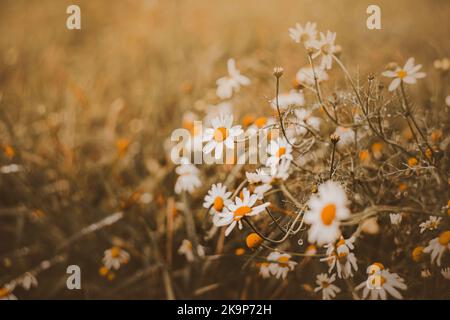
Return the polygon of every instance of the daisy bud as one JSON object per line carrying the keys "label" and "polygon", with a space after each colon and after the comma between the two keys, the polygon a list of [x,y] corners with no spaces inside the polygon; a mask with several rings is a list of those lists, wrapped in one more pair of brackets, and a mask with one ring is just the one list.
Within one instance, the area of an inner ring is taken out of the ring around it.
{"label": "daisy bud", "polygon": [[252,233],[248,235],[246,239],[246,243],[248,247],[248,248],[253,249],[257,247],[262,243],[263,239],[256,233]]}
{"label": "daisy bud", "polygon": [[342,47],[339,45],[335,45],[334,54],[335,56],[339,57],[341,55],[342,51]]}
{"label": "daisy bud", "polygon": [[330,135],[331,142],[334,144],[337,144],[335,143],[339,142],[340,138],[341,137],[337,134],[334,133]]}
{"label": "daisy bud", "polygon": [[284,73],[284,69],[281,67],[275,67],[273,70],[273,74],[276,78],[280,78],[283,74]]}
{"label": "daisy bud", "polygon": [[245,249],[243,248],[238,248],[235,250],[235,254],[236,256],[240,256],[244,254],[245,254]]}

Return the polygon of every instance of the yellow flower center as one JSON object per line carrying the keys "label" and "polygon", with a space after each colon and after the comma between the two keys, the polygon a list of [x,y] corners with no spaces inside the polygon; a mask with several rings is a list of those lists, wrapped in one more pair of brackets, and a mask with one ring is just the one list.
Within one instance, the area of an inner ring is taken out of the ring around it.
{"label": "yellow flower center", "polygon": [[225,140],[228,136],[228,129],[224,127],[220,127],[216,129],[214,133],[214,138],[217,142],[221,142]]}
{"label": "yellow flower center", "polygon": [[254,123],[255,123],[256,126],[261,129],[262,128],[266,125],[267,121],[267,118],[265,117],[259,117],[261,118],[257,118]]}
{"label": "yellow flower center", "polygon": [[287,267],[288,265],[289,259],[290,258],[286,256],[282,256],[278,258],[277,261],[279,265],[279,266],[283,267]]}
{"label": "yellow flower center", "polygon": [[401,79],[402,79],[407,76],[407,72],[404,70],[401,70],[397,71],[397,77]]}
{"label": "yellow flower center", "polygon": [[111,257],[116,258],[120,255],[120,250],[121,252],[120,248],[116,247],[113,247],[111,250]]}
{"label": "yellow flower center", "polygon": [[222,211],[222,210],[224,206],[224,202],[222,198],[220,197],[216,197],[214,201],[213,208],[217,211]]}
{"label": "yellow flower center", "polygon": [[276,156],[280,158],[281,157],[286,153],[286,148],[284,147],[280,147],[276,154]]}
{"label": "yellow flower center", "polygon": [[330,203],[323,207],[321,214],[321,218],[324,225],[328,225],[327,226],[331,224],[335,218],[336,214],[336,207],[335,205]]}
{"label": "yellow flower center", "polygon": [[417,246],[417,247],[413,249],[411,256],[412,256],[413,261],[418,262],[422,259],[424,246]]}
{"label": "yellow flower center", "polygon": [[252,233],[247,236],[246,241],[247,246],[252,249],[257,247],[261,244],[263,240],[259,235],[255,233]]}
{"label": "yellow flower center", "polygon": [[416,166],[418,164],[418,160],[416,158],[412,157],[408,159],[408,165],[411,167]]}
{"label": "yellow flower center", "polygon": [[103,266],[99,269],[99,273],[101,276],[105,276],[107,275],[109,271],[108,268],[107,268],[104,266]]}
{"label": "yellow flower center", "polygon": [[379,271],[384,270],[384,265],[378,262],[376,262],[371,265],[374,266],[378,267],[378,270],[377,269],[377,268],[373,268],[371,272],[370,273],[370,274],[374,274],[375,272]]}
{"label": "yellow flower center", "polygon": [[324,289],[328,287],[330,284],[329,282],[325,281],[323,281],[322,284],[322,288],[324,288]]}
{"label": "yellow flower center", "polygon": [[0,288],[0,298],[3,298],[8,296],[11,292],[8,288]]}
{"label": "yellow flower center", "polygon": [[239,207],[234,213],[234,220],[238,220],[242,219],[245,215],[251,212],[252,210],[250,207],[246,206],[241,206],[243,207]]}
{"label": "yellow flower center", "polygon": [[446,231],[442,233],[441,233],[438,239],[438,242],[443,246],[447,246],[450,241],[450,231]]}

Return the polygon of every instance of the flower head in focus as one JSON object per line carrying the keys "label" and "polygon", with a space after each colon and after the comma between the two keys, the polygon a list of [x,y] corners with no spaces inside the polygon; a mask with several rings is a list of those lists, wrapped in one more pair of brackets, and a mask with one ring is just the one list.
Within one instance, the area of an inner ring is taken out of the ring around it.
{"label": "flower head in focus", "polygon": [[215,159],[222,159],[223,151],[225,147],[229,149],[234,149],[234,142],[237,137],[243,133],[240,125],[232,126],[233,122],[233,115],[221,115],[211,121],[212,128],[208,128],[204,130],[203,141],[208,143],[203,147],[203,151],[206,155],[210,153],[214,150]]}
{"label": "flower head in focus", "polygon": [[388,70],[383,72],[382,75],[390,78],[394,78],[389,86],[388,90],[393,91],[398,88],[399,85],[403,82],[409,84],[416,84],[417,80],[425,77],[427,75],[423,72],[417,72],[421,69],[422,65],[414,65],[414,58],[410,57],[402,68],[398,66],[393,70]]}

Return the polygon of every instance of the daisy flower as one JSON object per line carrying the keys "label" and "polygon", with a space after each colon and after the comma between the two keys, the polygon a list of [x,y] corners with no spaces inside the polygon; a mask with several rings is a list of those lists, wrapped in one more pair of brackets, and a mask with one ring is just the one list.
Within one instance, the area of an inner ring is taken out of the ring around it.
{"label": "daisy flower", "polygon": [[269,157],[266,161],[266,166],[271,168],[275,172],[277,167],[280,163],[280,161],[284,159],[289,161],[293,161],[292,152],[292,147],[287,141],[284,137],[280,137],[275,140],[271,140],[269,145],[267,148],[267,152],[269,153]]}
{"label": "daisy flower", "polygon": [[319,261],[325,261],[328,263],[329,267],[328,273],[331,273],[336,266],[338,277],[343,278],[345,279],[353,276],[352,269],[356,271],[358,270],[357,262],[354,253],[349,251],[354,249],[353,243],[355,239],[353,237],[345,240],[342,236],[341,239],[335,244],[330,244],[326,245],[327,250],[326,253],[327,257],[324,258]]}
{"label": "daisy flower", "polygon": [[322,290],[322,299],[325,300],[331,300],[331,299],[336,297],[336,294],[340,292],[342,290],[336,286],[337,285],[331,284],[336,280],[336,276],[334,273],[330,278],[327,274],[323,273],[317,275],[316,284],[319,286],[314,289],[315,292]]}
{"label": "daisy flower", "polygon": [[231,98],[233,92],[238,92],[241,86],[246,86],[250,84],[250,79],[240,74],[240,71],[236,67],[235,60],[231,58],[227,62],[228,76],[220,78],[216,81],[217,87],[216,93],[219,98],[224,99]]}
{"label": "daisy flower", "polygon": [[18,300],[17,298],[13,293],[14,288],[15,290],[15,285],[13,284],[7,284],[2,288],[0,288],[0,300]]}
{"label": "daisy flower", "polygon": [[403,82],[409,84],[415,84],[417,81],[417,79],[423,78],[427,75],[423,72],[417,72],[421,69],[422,65],[414,65],[414,59],[412,57],[408,59],[403,68],[397,66],[395,70],[388,70],[383,72],[382,75],[390,78],[394,78],[390,84],[388,90],[393,91]]}
{"label": "daisy flower", "polygon": [[[285,110],[289,107],[300,107],[305,105],[305,100],[304,95],[302,91],[292,90],[291,91],[287,93],[283,93],[278,95],[278,105],[280,109],[281,110]],[[271,105],[271,107],[275,110],[277,110],[276,97],[270,101]]]}
{"label": "daisy flower", "polygon": [[442,232],[439,236],[431,240],[430,239],[428,246],[422,251],[426,253],[431,253],[431,262],[433,263],[436,261],[437,266],[441,266],[441,263],[442,257],[445,252],[445,251],[450,250],[450,230],[449,230]]}
{"label": "daisy flower", "polygon": [[253,193],[257,195],[259,200],[263,199],[265,193],[272,189],[272,184],[273,184],[280,180],[285,181],[289,176],[290,161],[283,159],[273,172],[270,168],[265,167],[260,169],[256,169],[255,173],[246,172],[246,177],[250,184],[254,185]]}
{"label": "daisy flower", "polygon": [[444,278],[448,280],[450,280],[450,267],[446,267],[448,268],[443,268],[441,269],[441,273]]}
{"label": "daisy flower", "polygon": [[314,74],[317,78],[317,82],[319,83],[325,81],[327,81],[329,77],[328,76],[327,72],[321,68],[317,67],[311,68],[313,67],[303,67],[297,72],[296,76],[296,80],[299,85],[301,85],[305,84],[309,86],[315,86],[315,83]]}
{"label": "daisy flower", "polygon": [[320,39],[315,41],[313,47],[319,50],[313,54],[312,58],[315,58],[319,56],[323,57],[321,58],[320,68],[328,70],[332,67],[333,54],[337,51],[337,47],[335,44],[336,37],[336,33],[329,31],[325,34],[321,32],[320,35]]}
{"label": "daisy flower", "polygon": [[250,195],[249,189],[244,188],[242,192],[243,198],[236,197],[234,202],[227,205],[227,210],[224,210],[224,212],[216,214],[218,218],[213,222],[217,226],[223,226],[228,225],[228,226],[225,232],[225,236],[228,236],[233,229],[238,224],[239,229],[242,229],[242,223],[241,219],[248,216],[253,216],[258,214],[270,205],[270,202],[255,206],[257,199],[257,195],[255,194]]}
{"label": "daisy flower", "polygon": [[390,213],[389,215],[391,224],[394,225],[399,225],[401,223],[402,219],[402,214],[400,213],[396,214],[394,213]]}
{"label": "daisy flower", "polygon": [[[190,262],[194,261],[194,256],[192,243],[188,239],[184,239],[182,242],[181,246],[179,247],[178,252],[181,255],[185,255],[186,259]],[[205,255],[204,247],[198,244],[197,249],[197,253],[199,257],[204,257]]]}
{"label": "daisy flower", "polygon": [[275,251],[268,254],[267,260],[271,262],[269,266],[270,273],[278,279],[281,277],[282,279],[286,279],[288,272],[293,270],[297,263],[298,262],[291,261],[291,255]]}
{"label": "daisy flower", "polygon": [[126,251],[116,246],[113,247],[104,251],[104,256],[102,260],[105,267],[110,270],[111,268],[117,270],[119,269],[122,264],[127,264],[129,261],[130,256],[129,255]]}
{"label": "daisy flower", "polygon": [[215,155],[215,159],[221,159],[222,157],[224,146],[230,149],[234,149],[234,141],[236,137],[240,135],[243,131],[240,125],[232,126],[233,120],[233,115],[221,115],[211,121],[212,128],[208,128],[204,130],[203,141],[208,143],[204,146],[203,151],[206,154],[210,154],[214,149]]}
{"label": "daisy flower", "polygon": [[362,294],[362,298],[364,299],[368,298],[370,292],[370,300],[377,300],[381,298],[382,300],[386,300],[388,294],[397,299],[403,299],[402,294],[397,290],[406,290],[407,288],[403,278],[401,278],[398,274],[389,272],[389,270],[384,268],[384,266],[380,263],[375,263],[367,268],[367,273],[369,274],[369,278],[356,287],[354,288],[357,290],[364,288]]}
{"label": "daisy flower", "polygon": [[190,192],[188,193],[193,193],[195,189],[201,186],[201,182],[198,175],[200,171],[192,164],[191,164],[187,158],[182,158],[181,163],[175,170],[178,175],[179,175],[176,182],[175,187],[175,193],[179,194],[185,191]]}
{"label": "daisy flower", "polygon": [[272,125],[276,123],[275,119],[272,117],[267,117],[261,116],[263,117],[256,118],[251,125],[247,128],[246,133],[247,137],[255,134],[260,130],[268,131],[268,129],[263,129],[266,127]]}
{"label": "daisy flower", "polygon": [[305,26],[304,27],[298,23],[296,23],[295,27],[289,28],[289,35],[294,42],[299,43],[303,43],[306,48],[310,48],[313,44],[313,42],[316,38],[317,34],[316,27],[316,23],[307,22]]}
{"label": "daisy flower", "polygon": [[28,291],[30,288],[39,286],[38,285],[38,282],[36,278],[32,273],[28,272],[27,272],[18,280],[19,284],[26,290]]}
{"label": "daisy flower", "polygon": [[308,127],[313,129],[317,131],[319,131],[321,120],[320,118],[312,116],[312,112],[311,111],[304,108],[300,108],[295,110],[294,113],[300,126],[296,126],[296,130],[298,134],[306,134],[308,130],[304,127]]}
{"label": "daisy flower", "polygon": [[213,184],[204,199],[203,208],[211,208],[210,213],[213,214],[217,213],[222,212],[225,207],[231,202],[230,197],[232,193],[228,191],[226,186],[222,185],[223,183]]}
{"label": "daisy flower", "polygon": [[259,275],[260,275],[265,279],[270,277],[271,276],[270,271],[270,267],[269,269],[270,263],[266,262],[261,262],[259,266]]}
{"label": "daisy flower", "polygon": [[350,216],[350,212],[347,207],[348,203],[347,197],[342,187],[336,182],[330,180],[318,186],[318,193],[312,196],[308,202],[309,209],[304,216],[304,222],[311,225],[308,232],[308,241],[311,243],[317,242],[319,246],[333,242],[339,238],[341,234],[339,227],[339,221],[347,218]]}
{"label": "daisy flower", "polygon": [[428,220],[424,222],[420,223],[419,228],[420,226],[420,233],[422,233],[426,231],[427,230],[433,230],[437,229],[442,219],[442,217],[430,216]]}
{"label": "daisy flower", "polygon": [[431,273],[429,269],[423,269],[425,270],[421,270],[421,277],[425,279],[431,277]]}
{"label": "daisy flower", "polygon": [[233,106],[230,102],[226,101],[214,105],[209,103],[206,107],[206,115],[203,120],[204,125],[206,126],[210,126],[213,119],[218,117],[223,116],[229,115],[233,113]]}

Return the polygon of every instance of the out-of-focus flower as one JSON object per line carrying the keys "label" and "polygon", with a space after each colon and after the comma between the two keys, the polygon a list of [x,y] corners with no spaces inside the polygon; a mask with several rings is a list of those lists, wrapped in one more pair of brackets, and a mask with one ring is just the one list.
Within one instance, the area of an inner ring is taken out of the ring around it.
{"label": "out-of-focus flower", "polygon": [[430,240],[428,245],[424,250],[425,253],[431,253],[431,262],[433,263],[436,261],[437,266],[441,266],[441,262],[443,254],[447,251],[450,250],[450,230],[449,230],[442,232],[439,236],[431,240]]}
{"label": "out-of-focus flower", "polygon": [[18,282],[24,289],[28,291],[30,288],[39,286],[38,285],[38,282],[36,278],[32,273],[28,272],[27,271],[18,281]]}
{"label": "out-of-focus flower", "polygon": [[222,115],[211,121],[212,128],[208,128],[204,130],[203,142],[207,142],[203,149],[203,153],[207,154],[211,153],[214,149],[215,157],[217,159],[221,159],[222,157],[224,147],[231,149],[234,149],[234,142],[236,138],[243,133],[240,125],[232,126],[233,120],[233,116]]}
{"label": "out-of-focus flower", "polygon": [[425,270],[421,270],[421,277],[425,279],[431,277],[431,273],[429,269],[423,269]]}
{"label": "out-of-focus flower", "polygon": [[355,134],[353,130],[353,129],[340,126],[338,126],[335,131],[334,134],[338,136],[339,136],[339,140],[336,145],[337,149],[340,151],[342,151],[353,144],[355,139]]}
{"label": "out-of-focus flower", "polygon": [[226,101],[214,105],[210,104],[206,106],[206,115],[203,120],[203,124],[206,126],[210,126],[213,119],[218,118],[216,117],[231,115],[233,112],[233,106],[230,102]]}
{"label": "out-of-focus flower", "polygon": [[314,131],[319,131],[321,122],[321,119],[317,117],[313,116],[311,111],[304,108],[299,108],[294,111],[296,117],[299,125],[296,126],[296,129],[297,133],[302,135],[308,132],[307,128],[312,129],[316,130]]}
{"label": "out-of-focus flower", "polygon": [[175,187],[175,193],[179,194],[185,191],[190,192],[188,193],[193,193],[195,189],[201,186],[201,182],[198,176],[200,171],[192,164],[191,164],[187,158],[182,158],[181,163],[175,170],[178,175],[179,175],[176,182]]}
{"label": "out-of-focus flower", "polygon": [[126,251],[116,246],[112,247],[112,248],[105,250],[103,260],[102,260],[105,267],[109,269],[113,269],[118,270],[122,264],[126,264],[129,262],[130,256]]}
{"label": "out-of-focus flower", "polygon": [[314,69],[311,67],[303,67],[297,72],[296,76],[296,80],[299,85],[303,85],[304,84],[309,86],[313,86],[315,85],[315,81],[314,74],[317,78],[317,82],[319,83],[325,81],[329,79],[327,72],[323,69],[319,67],[314,67]]}
{"label": "out-of-focus flower", "polygon": [[248,182],[254,186],[253,193],[257,195],[259,200],[263,199],[265,193],[272,189],[272,185],[278,181],[282,181],[286,180],[289,176],[290,160],[283,159],[273,170],[267,167],[258,169],[254,173],[246,172],[246,175]]}
{"label": "out-of-focus flower", "polygon": [[320,35],[320,39],[314,42],[313,47],[318,50],[318,51],[311,56],[314,58],[321,56],[320,68],[325,69],[331,69],[332,65],[333,57],[334,53],[337,53],[339,47],[335,44],[336,36],[335,32],[326,31],[328,32],[325,34],[321,32]]}
{"label": "out-of-focus flower", "polygon": [[450,280],[450,267],[446,267],[448,268],[443,268],[441,269],[441,273],[444,278],[448,280]]}
{"label": "out-of-focus flower", "polygon": [[4,287],[0,288],[0,300],[18,300],[17,298],[13,293],[15,286],[14,284],[6,284]]}
{"label": "out-of-focus flower", "polygon": [[267,260],[272,262],[269,265],[270,273],[278,279],[281,278],[286,279],[288,272],[293,270],[297,263],[298,262],[291,261],[291,255],[285,253],[281,253],[277,251],[273,251],[268,255]]}
{"label": "out-of-focus flower", "polygon": [[220,78],[216,81],[217,87],[216,93],[219,98],[224,99],[231,98],[234,92],[238,92],[241,86],[246,86],[250,84],[250,79],[240,74],[240,71],[236,67],[235,60],[231,58],[227,61],[228,75],[224,77]]}
{"label": "out-of-focus flower", "polygon": [[372,144],[371,149],[373,155],[375,159],[379,160],[382,156],[383,144],[380,142],[376,142]]}
{"label": "out-of-focus flower", "polygon": [[269,269],[270,263],[268,262],[261,262],[259,266],[259,274],[264,278],[269,278],[271,276],[270,271],[270,267]]}
{"label": "out-of-focus flower", "polygon": [[418,262],[422,261],[423,257],[423,251],[424,247],[422,246],[418,246],[414,248],[411,254],[411,257],[414,262]]}
{"label": "out-of-focus flower", "polygon": [[315,292],[322,291],[322,299],[325,300],[330,300],[333,298],[335,298],[337,293],[341,292],[341,289],[332,283],[336,280],[336,275],[332,274],[330,278],[326,273],[322,273],[317,275],[316,284],[319,286],[314,289]]}
{"label": "out-of-focus flower", "polygon": [[308,234],[308,241],[311,243],[317,242],[318,246],[334,242],[340,237],[341,233],[339,226],[341,220],[348,218],[350,215],[350,211],[347,207],[348,203],[347,197],[342,187],[336,182],[330,180],[318,186],[318,193],[313,195],[308,202],[309,209],[304,216],[304,222],[311,225]]}
{"label": "out-of-focus flower", "polygon": [[430,215],[429,219],[424,222],[420,223],[419,228],[420,226],[420,233],[422,233],[426,231],[427,230],[433,230],[437,229],[442,219],[441,217],[431,216]]}
{"label": "out-of-focus flower", "polygon": [[399,225],[401,223],[402,219],[402,214],[400,213],[390,213],[389,215],[391,224],[394,225]]}
{"label": "out-of-focus flower", "polygon": [[298,23],[293,27],[289,29],[289,35],[294,42],[304,44],[305,48],[309,48],[312,47],[317,36],[316,23],[307,22],[304,27]]}
{"label": "out-of-focus flower", "polygon": [[264,128],[273,124],[277,121],[272,117],[259,117],[254,120],[252,124],[248,127],[246,131],[246,135],[249,136],[256,134],[259,130],[266,130],[267,132],[270,130]]}
{"label": "out-of-focus flower", "polygon": [[331,273],[335,267],[339,278],[343,278],[345,279],[353,276],[352,268],[356,271],[358,270],[357,262],[354,253],[349,251],[354,249],[353,243],[355,239],[353,237],[345,240],[342,236],[341,239],[335,244],[330,244],[326,245],[327,250],[326,253],[327,257],[321,259],[320,261],[324,261],[328,263],[329,267],[328,273]]}
{"label": "out-of-focus flower", "polygon": [[223,183],[219,183],[217,184],[213,184],[204,199],[203,208],[211,208],[210,213],[213,214],[222,212],[223,210],[231,201],[230,199],[231,193],[229,190],[227,193],[227,187],[221,184]]}
{"label": "out-of-focus flower", "polygon": [[257,195],[253,194],[251,196],[248,189],[244,188],[242,192],[243,198],[236,197],[234,202],[230,203],[227,207],[228,211],[223,212],[216,215],[218,218],[213,222],[217,226],[223,226],[228,225],[228,226],[225,232],[225,236],[228,236],[233,229],[238,224],[239,229],[242,229],[242,223],[241,219],[248,216],[253,216],[258,214],[270,205],[270,202],[255,206],[257,199]]}
{"label": "out-of-focus flower", "polygon": [[[190,262],[194,261],[194,257],[193,248],[191,241],[185,238],[182,242],[181,246],[179,247],[178,252],[181,255],[185,255],[186,259]],[[205,255],[204,247],[198,244],[197,249],[197,253],[199,257],[204,257]]]}
{"label": "out-of-focus flower", "polygon": [[436,70],[438,70],[442,72],[447,72],[450,68],[450,59],[448,58],[441,58],[443,59],[439,59],[435,60],[433,64]]}
{"label": "out-of-focus flower", "polygon": [[263,240],[258,234],[253,232],[254,233],[250,233],[246,238],[246,244],[248,248],[253,249],[259,246],[263,241]]}
{"label": "out-of-focus flower", "polygon": [[423,72],[417,72],[421,69],[422,65],[414,65],[415,60],[412,57],[408,59],[403,68],[397,66],[394,71],[390,70],[384,71],[382,75],[387,77],[394,78],[389,86],[388,90],[393,91],[403,82],[409,84],[413,84],[417,82],[417,79],[423,78],[427,75]]}
{"label": "out-of-focus flower", "polygon": [[446,95],[445,102],[448,107],[450,107],[450,95],[448,95],[447,97]]}
{"label": "out-of-focus flower", "polygon": [[15,173],[23,171],[23,167],[21,165],[15,164],[11,164],[9,165],[1,166],[0,169],[0,173],[4,174],[8,174]]}
{"label": "out-of-focus flower", "polygon": [[369,274],[369,278],[363,282],[354,289],[359,290],[364,288],[362,294],[362,299],[367,299],[368,297],[372,300],[377,300],[379,299],[386,300],[388,294],[397,299],[403,299],[402,294],[397,290],[406,290],[407,288],[406,284],[404,283],[404,279],[400,277],[397,273],[392,273],[387,269],[385,269],[383,265],[379,263],[375,263],[367,268],[367,273]]}
{"label": "out-of-focus flower", "polygon": [[[291,91],[287,93],[279,94],[278,99],[278,105],[280,109],[281,110],[285,110],[289,108],[290,107],[300,107],[305,105],[305,100],[304,95],[302,91],[292,90]],[[277,109],[276,98],[276,97],[270,101],[271,105],[271,107],[275,110]]]}

